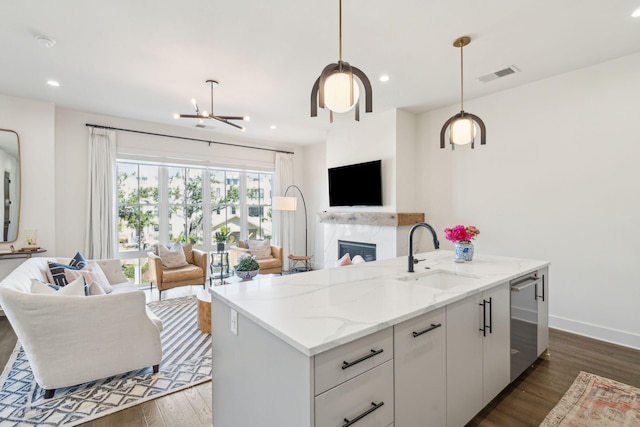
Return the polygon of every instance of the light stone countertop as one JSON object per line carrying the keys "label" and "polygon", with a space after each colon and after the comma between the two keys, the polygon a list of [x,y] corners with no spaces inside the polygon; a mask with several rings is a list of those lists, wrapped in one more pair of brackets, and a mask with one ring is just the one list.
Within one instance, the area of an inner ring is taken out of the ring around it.
{"label": "light stone countertop", "polygon": [[[440,250],[415,255],[415,259],[427,259],[414,266],[415,273],[407,273],[407,257],[397,258],[282,276],[273,276],[251,281],[210,288],[211,295],[263,327],[307,356],[314,355],[433,310],[549,265],[548,261],[541,261],[475,254],[472,262],[453,263],[453,251]],[[438,277],[425,277],[442,274],[446,275],[444,285],[438,285]]]}

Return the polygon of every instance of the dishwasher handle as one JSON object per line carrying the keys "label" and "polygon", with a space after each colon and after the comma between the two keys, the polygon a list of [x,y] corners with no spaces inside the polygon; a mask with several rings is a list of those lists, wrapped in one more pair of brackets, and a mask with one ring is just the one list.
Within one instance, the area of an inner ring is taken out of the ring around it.
{"label": "dishwasher handle", "polygon": [[537,277],[530,277],[522,281],[517,282],[511,285],[511,291],[518,292],[519,292],[531,286],[537,285],[541,283],[541,278]]}

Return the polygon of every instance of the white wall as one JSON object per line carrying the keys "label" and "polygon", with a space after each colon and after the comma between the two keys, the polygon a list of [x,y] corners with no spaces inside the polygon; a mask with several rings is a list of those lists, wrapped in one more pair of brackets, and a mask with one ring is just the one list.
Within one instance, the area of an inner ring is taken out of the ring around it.
{"label": "white wall", "polygon": [[[17,240],[13,244],[17,249],[25,245],[24,234],[25,229],[38,229],[38,245],[50,251],[54,250],[56,237],[54,208],[56,201],[54,190],[55,177],[54,172],[55,166],[53,161],[54,153],[54,127],[55,109],[52,103],[14,97],[0,94],[0,128],[14,131],[19,135],[21,172],[21,189],[20,212]],[[8,251],[11,243],[0,243],[0,251]]]}
{"label": "white wall", "polygon": [[[317,213],[328,208],[328,179],[326,161],[326,143],[321,143],[305,147],[300,151],[302,163],[303,177],[303,186],[307,203],[308,215],[308,221],[309,255],[313,255],[312,264],[314,268],[320,268],[324,263],[324,257],[323,253],[324,247],[322,227],[318,222]],[[302,248],[304,244],[298,238],[295,243]],[[296,234],[301,235],[300,229],[296,229]]]}
{"label": "white wall", "polygon": [[640,67],[640,53],[584,69],[478,99],[465,101],[465,110],[480,116],[487,126],[487,145],[452,150],[439,148],[439,131],[445,120],[457,112],[455,106],[423,114],[419,121],[419,156],[424,163],[420,176],[425,190],[420,193],[425,211],[439,233],[446,227],[457,224],[475,224],[482,231],[475,242],[477,252],[547,260],[551,261],[550,313],[552,326],[640,349],[640,317],[637,313],[640,300],[640,280],[638,274],[640,229],[637,225],[640,208],[640,182],[637,163],[640,158],[640,138],[637,127],[640,86],[637,71]]}

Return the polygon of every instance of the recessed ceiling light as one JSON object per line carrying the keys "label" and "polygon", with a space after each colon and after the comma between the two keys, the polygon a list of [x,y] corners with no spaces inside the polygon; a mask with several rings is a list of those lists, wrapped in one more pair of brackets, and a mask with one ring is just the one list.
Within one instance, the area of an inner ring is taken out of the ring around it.
{"label": "recessed ceiling light", "polygon": [[381,77],[380,75],[379,81],[382,82],[388,82],[390,78],[388,75],[382,75]]}
{"label": "recessed ceiling light", "polygon": [[47,83],[49,85],[55,87],[59,87],[60,85],[60,83],[56,81],[52,80],[48,80]]}
{"label": "recessed ceiling light", "polygon": [[272,125],[271,124],[270,129],[274,130],[277,129],[277,126],[275,125]]}
{"label": "recessed ceiling light", "polygon": [[38,42],[38,43],[47,48],[49,48],[53,47],[56,43],[56,41],[49,37],[42,35],[36,35],[35,38]]}
{"label": "recessed ceiling light", "polygon": [[640,17],[640,8],[638,9],[637,9],[633,12],[631,16],[634,17]]}

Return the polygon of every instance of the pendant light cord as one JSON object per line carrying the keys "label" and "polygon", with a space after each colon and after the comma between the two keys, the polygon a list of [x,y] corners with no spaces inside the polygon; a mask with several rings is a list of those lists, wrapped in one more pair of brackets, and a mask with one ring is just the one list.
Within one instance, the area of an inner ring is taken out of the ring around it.
{"label": "pendant light cord", "polygon": [[342,61],[342,0],[339,0],[339,59],[341,63]]}
{"label": "pendant light cord", "polygon": [[464,87],[463,83],[464,81],[463,77],[464,73],[463,69],[463,45],[461,42],[460,49],[460,53],[461,73],[460,77],[461,85],[461,111],[464,111]]}

